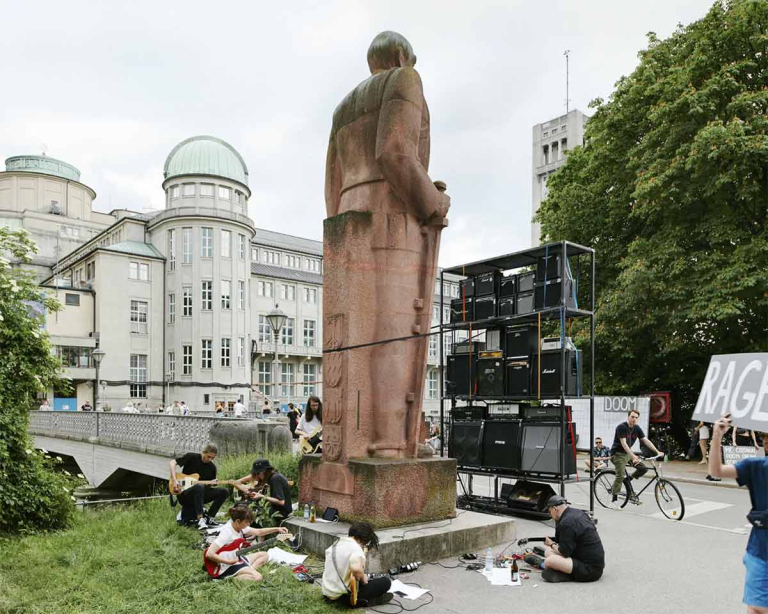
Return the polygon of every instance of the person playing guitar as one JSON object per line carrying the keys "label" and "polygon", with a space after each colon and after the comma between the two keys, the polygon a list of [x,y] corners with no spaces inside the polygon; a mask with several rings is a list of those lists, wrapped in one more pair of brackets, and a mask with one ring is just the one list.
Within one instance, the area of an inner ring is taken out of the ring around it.
{"label": "person playing guitar", "polygon": [[322,587],[322,593],[327,600],[340,602],[352,607],[366,607],[388,603],[393,597],[389,591],[392,580],[388,577],[369,579],[365,572],[366,558],[365,551],[378,548],[379,540],[371,525],[364,522],[356,522],[351,525],[347,537],[343,537],[326,550]]}
{"label": "person playing guitar", "polygon": [[215,563],[215,567],[207,565],[210,575],[217,580],[233,577],[239,580],[260,581],[263,576],[256,570],[268,561],[268,552],[257,552],[242,556],[238,555],[239,544],[244,544],[243,540],[253,539],[273,533],[287,534],[288,530],[283,527],[256,529],[249,526],[253,519],[252,511],[248,506],[238,505],[229,509],[230,521],[224,525],[215,540],[206,550],[204,556],[207,562]]}
{"label": "person playing guitar", "polygon": [[322,435],[322,403],[317,396],[310,396],[307,401],[305,413],[299,420],[295,432],[300,438],[300,447],[305,454],[307,449],[312,452],[319,452],[320,450]]}
{"label": "person playing guitar", "polygon": [[[264,499],[270,504],[270,509],[275,521],[279,524],[290,516],[292,512],[291,488],[292,483],[276,470],[267,459],[257,459],[253,464],[251,473],[234,482],[233,486],[242,493],[245,499],[252,501]],[[268,487],[269,495],[264,492]]]}
{"label": "person playing guitar", "polygon": [[[215,488],[219,484],[216,479],[217,469],[213,461],[217,454],[217,447],[209,442],[200,453],[188,453],[181,457],[170,460],[170,491],[182,505],[181,516],[181,524],[196,524],[201,529],[216,525],[215,516],[229,495],[227,488]],[[177,466],[183,467],[185,474],[199,474],[199,480],[194,486],[182,491],[177,480]],[[212,502],[206,517],[204,517],[204,503]]]}

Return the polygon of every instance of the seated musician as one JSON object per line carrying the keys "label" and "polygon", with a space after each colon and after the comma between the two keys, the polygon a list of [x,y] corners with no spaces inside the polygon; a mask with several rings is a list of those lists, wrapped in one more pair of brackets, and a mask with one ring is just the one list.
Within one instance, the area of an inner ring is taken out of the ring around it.
{"label": "seated musician", "polygon": [[[188,453],[181,457],[170,460],[171,491],[182,505],[181,522],[185,524],[196,524],[201,529],[216,525],[215,517],[221,506],[226,500],[229,494],[227,488],[217,488],[217,469],[213,461],[217,454],[217,447],[213,444],[207,444],[201,453]],[[176,476],[178,472],[178,467],[182,467],[184,475],[199,474],[199,482],[181,493],[175,493],[178,486]],[[204,503],[212,502],[206,516],[204,516]]]}
{"label": "seated musician", "polygon": [[301,417],[295,430],[295,434],[302,438],[309,440],[313,449],[316,448],[316,443],[321,440],[322,424],[322,403],[318,396],[310,396],[307,401],[305,413]]}
{"label": "seated musician", "polygon": [[[267,459],[258,459],[254,463],[250,474],[234,482],[234,486],[253,502],[265,498],[270,504],[270,509],[274,519],[279,524],[290,516],[292,512],[291,487],[287,479],[275,469]],[[262,492],[268,488],[269,495]]]}
{"label": "seated musician", "polygon": [[217,564],[212,577],[217,580],[233,577],[240,580],[261,581],[262,575],[256,570],[268,561],[268,552],[257,552],[242,556],[237,556],[237,551],[226,547],[232,545],[238,539],[253,539],[273,533],[288,533],[286,528],[278,527],[258,529],[250,527],[253,517],[251,509],[247,506],[239,505],[229,509],[230,521],[224,525],[216,539],[207,549],[205,553],[205,559]]}
{"label": "seated musician", "polygon": [[[388,592],[391,586],[391,581],[389,577],[369,579],[365,572],[366,550],[378,548],[379,540],[371,525],[364,522],[356,522],[351,525],[347,537],[343,537],[326,550],[324,569],[322,580],[322,592],[326,599],[340,602],[353,607],[365,607],[384,604],[390,601],[393,596]],[[351,581],[357,582],[357,603],[352,603]]]}

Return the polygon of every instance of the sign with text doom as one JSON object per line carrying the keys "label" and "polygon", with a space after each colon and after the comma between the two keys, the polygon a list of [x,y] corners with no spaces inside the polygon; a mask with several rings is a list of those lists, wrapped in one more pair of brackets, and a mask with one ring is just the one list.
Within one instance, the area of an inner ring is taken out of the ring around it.
{"label": "sign with text doom", "polygon": [[750,353],[712,356],[692,418],[706,422],[713,422],[722,416],[730,413],[733,423],[740,427],[768,433],[768,353]]}

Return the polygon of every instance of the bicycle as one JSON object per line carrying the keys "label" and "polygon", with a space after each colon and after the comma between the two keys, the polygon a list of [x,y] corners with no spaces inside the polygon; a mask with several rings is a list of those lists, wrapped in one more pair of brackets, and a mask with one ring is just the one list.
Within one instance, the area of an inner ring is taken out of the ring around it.
{"label": "bicycle", "polygon": [[[649,459],[638,455],[639,460],[649,460],[655,475],[638,493],[633,487],[629,474],[626,468],[621,490],[616,502],[622,509],[630,502],[636,505],[643,504],[639,497],[654,483],[656,502],[663,515],[667,518],[679,521],[683,519],[685,512],[685,505],[684,500],[678,488],[671,482],[663,477],[663,473],[657,460],[663,458],[663,454]],[[613,496],[612,492],[616,473],[614,469],[602,469],[597,472],[593,479],[594,496],[602,506],[607,508],[611,507]]]}

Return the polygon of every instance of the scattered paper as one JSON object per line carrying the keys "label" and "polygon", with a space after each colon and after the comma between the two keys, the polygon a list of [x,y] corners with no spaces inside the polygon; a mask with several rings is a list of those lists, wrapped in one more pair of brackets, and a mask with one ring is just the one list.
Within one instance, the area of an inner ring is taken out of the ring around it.
{"label": "scattered paper", "polygon": [[424,589],[405,584],[399,580],[393,580],[391,586],[388,592],[395,594],[400,594],[406,598],[413,600],[417,599],[429,592],[429,589]]}
{"label": "scattered paper", "polygon": [[268,550],[268,562],[272,562],[294,566],[302,564],[307,557],[306,555],[300,555],[288,552],[280,548],[274,547]]}
{"label": "scattered paper", "polygon": [[479,571],[495,586],[521,586],[521,580],[519,576],[516,582],[512,582],[511,577],[511,573],[509,568],[495,568],[490,572],[483,570]]}

